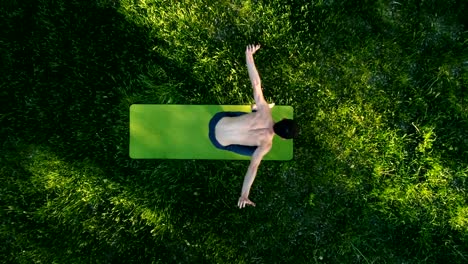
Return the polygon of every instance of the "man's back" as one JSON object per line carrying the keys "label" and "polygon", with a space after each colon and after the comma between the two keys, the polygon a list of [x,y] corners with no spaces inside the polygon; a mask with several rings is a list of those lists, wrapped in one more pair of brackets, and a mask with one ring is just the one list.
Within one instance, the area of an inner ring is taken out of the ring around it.
{"label": "man's back", "polygon": [[220,144],[224,146],[232,145],[257,146],[261,146],[271,144],[274,134],[272,127],[274,123],[271,114],[271,109],[268,107],[264,107],[258,111],[243,115],[234,117],[225,117],[219,121],[216,127],[216,137]]}

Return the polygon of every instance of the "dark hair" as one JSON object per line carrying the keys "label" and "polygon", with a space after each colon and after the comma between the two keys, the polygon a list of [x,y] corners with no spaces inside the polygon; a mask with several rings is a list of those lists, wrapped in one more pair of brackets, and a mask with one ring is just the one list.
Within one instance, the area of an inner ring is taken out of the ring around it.
{"label": "dark hair", "polygon": [[276,134],[281,137],[287,139],[291,139],[297,137],[299,133],[299,128],[297,124],[294,120],[288,119],[284,119],[274,124],[273,129]]}

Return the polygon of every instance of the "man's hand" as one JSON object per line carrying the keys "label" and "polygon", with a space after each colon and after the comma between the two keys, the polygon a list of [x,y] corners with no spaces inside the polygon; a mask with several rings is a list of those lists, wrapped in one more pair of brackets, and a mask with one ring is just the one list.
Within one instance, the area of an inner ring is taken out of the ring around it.
{"label": "man's hand", "polygon": [[238,204],[239,208],[243,208],[247,205],[251,205],[255,207],[255,203],[254,203],[248,199],[248,197],[244,195],[242,195],[239,199]]}
{"label": "man's hand", "polygon": [[256,51],[260,49],[260,45],[248,45],[246,49],[246,56],[253,56],[251,55],[255,54]]}

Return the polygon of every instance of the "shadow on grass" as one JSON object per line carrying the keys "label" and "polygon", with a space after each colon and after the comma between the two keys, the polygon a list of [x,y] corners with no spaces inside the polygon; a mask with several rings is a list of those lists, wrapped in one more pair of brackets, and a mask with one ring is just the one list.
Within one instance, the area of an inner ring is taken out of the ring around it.
{"label": "shadow on grass", "polygon": [[[190,257],[192,251],[198,252],[184,238],[184,230],[190,229],[190,221],[199,221],[209,209],[203,210],[203,203],[193,203],[198,199],[194,193],[205,186],[195,166],[205,166],[204,171],[210,172],[209,163],[204,165],[183,161],[135,161],[128,158],[128,106],[133,103],[167,103],[170,99],[175,103],[185,103],[195,89],[205,89],[194,80],[185,68],[151,50],[152,45],[164,45],[164,40],[148,39],[148,29],[130,23],[112,7],[106,5],[84,4],[72,1],[60,2],[38,1],[31,4],[13,3],[0,14],[8,26],[1,42],[3,64],[1,120],[1,135],[6,141],[2,150],[2,167],[7,168],[2,175],[9,184],[4,191],[22,196],[29,203],[22,203],[20,198],[13,195],[2,201],[2,207],[11,207],[12,214],[2,224],[2,237],[6,236],[10,242],[3,250],[7,261],[62,260],[110,262],[162,262],[204,260],[203,253]],[[156,213],[160,211],[171,212],[175,233],[168,236],[164,234],[154,239],[150,222],[144,222],[145,212]],[[32,174],[22,167],[31,165],[35,169],[36,177],[54,174],[59,181],[67,182],[71,185],[63,189],[53,187],[47,191],[46,181],[37,180],[38,186],[26,184],[32,180]],[[134,213],[135,221],[143,221],[140,230],[132,229],[133,223],[128,219],[141,203],[145,204],[141,211]],[[86,202],[85,190],[89,185],[102,191],[90,194],[94,200]],[[165,83],[174,83],[165,88],[174,90],[162,94],[157,90]],[[37,192],[31,197],[25,195],[23,189],[35,192],[37,187]],[[34,160],[34,152],[40,152],[41,159]],[[41,172],[41,163],[47,168]],[[47,169],[49,163],[57,165]],[[109,184],[118,187],[108,189]],[[61,214],[53,210],[65,210]],[[121,216],[119,210],[128,214]]]}

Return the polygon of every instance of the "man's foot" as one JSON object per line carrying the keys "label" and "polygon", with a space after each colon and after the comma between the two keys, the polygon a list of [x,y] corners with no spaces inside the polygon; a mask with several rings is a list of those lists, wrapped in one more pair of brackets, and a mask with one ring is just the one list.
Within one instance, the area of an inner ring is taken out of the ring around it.
{"label": "man's foot", "polygon": [[[251,110],[257,110],[257,108],[256,104],[252,104],[251,106]],[[274,107],[275,105],[275,103],[271,103],[270,105],[269,103],[269,107],[270,109]]]}

